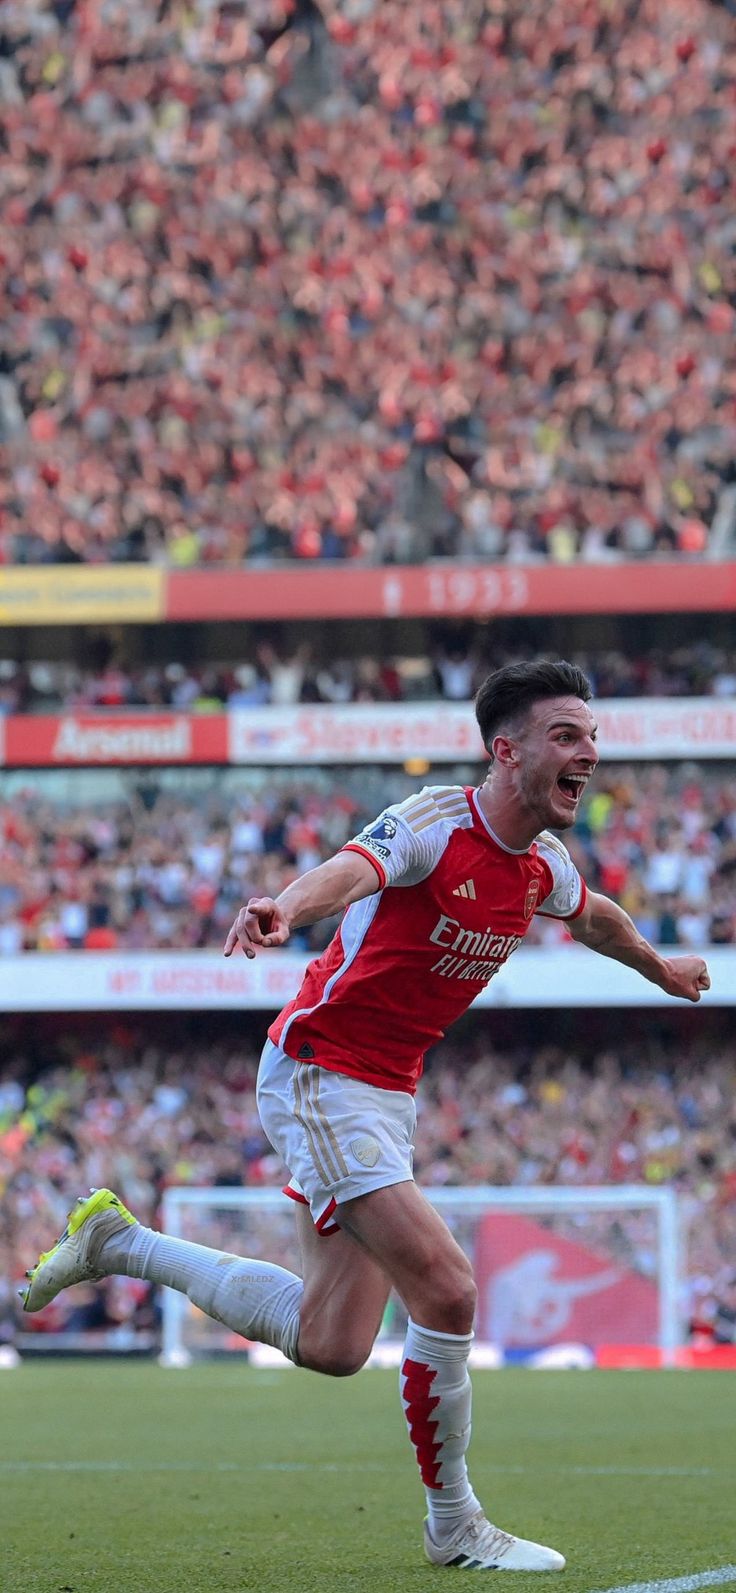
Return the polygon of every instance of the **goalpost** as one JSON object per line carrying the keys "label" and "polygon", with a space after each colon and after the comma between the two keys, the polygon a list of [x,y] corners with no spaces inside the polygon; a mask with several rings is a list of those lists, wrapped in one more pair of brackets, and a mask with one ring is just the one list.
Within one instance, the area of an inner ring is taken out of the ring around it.
{"label": "goalpost", "polygon": [[[593,1187],[498,1187],[483,1185],[424,1190],[472,1261],[479,1290],[476,1351],[488,1366],[510,1360],[552,1365],[577,1349],[581,1366],[605,1347],[645,1346],[658,1349],[662,1365],[672,1365],[682,1336],[680,1319],[681,1241],[678,1198],[672,1189],[632,1185]],[[165,1232],[234,1253],[268,1259],[299,1272],[293,1206],[277,1188],[173,1186],[165,1191],[161,1223]],[[247,1349],[244,1341],[196,1311],[184,1295],[162,1289],[162,1365],[186,1366],[193,1356]],[[401,1304],[392,1297],[378,1340],[386,1348],[403,1337],[405,1318]]]}

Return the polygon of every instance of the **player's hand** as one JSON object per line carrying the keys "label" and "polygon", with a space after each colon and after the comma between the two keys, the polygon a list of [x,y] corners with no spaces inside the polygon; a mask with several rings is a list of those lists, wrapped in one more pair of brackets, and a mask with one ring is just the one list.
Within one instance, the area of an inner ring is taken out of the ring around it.
{"label": "player's hand", "polygon": [[248,958],[254,958],[257,947],[270,947],[283,945],[289,937],[290,927],[285,915],[276,902],[270,897],[250,898],[238,914],[226,938],[224,945],[224,955],[229,957],[238,944]]}
{"label": "player's hand", "polygon": [[667,994],[695,1002],[699,1002],[702,992],[710,988],[711,983],[706,964],[702,958],[695,956],[684,956],[664,959],[667,974],[666,981],[663,986]]}

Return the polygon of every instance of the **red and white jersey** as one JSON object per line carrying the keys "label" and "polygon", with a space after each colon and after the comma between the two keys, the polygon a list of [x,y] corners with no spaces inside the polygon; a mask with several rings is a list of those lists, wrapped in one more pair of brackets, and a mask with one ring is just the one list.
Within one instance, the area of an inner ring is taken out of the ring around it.
{"label": "red and white jersey", "polygon": [[381,1087],[414,1092],[426,1051],[467,1008],[521,942],[535,913],[571,920],[583,910],[586,887],[563,843],[546,831],[526,851],[512,851],[501,843],[484,819],[474,788],[434,785],[389,808],[345,847],[369,858],[379,877],[380,891],[348,907],[328,948],[307,968],[300,990],[267,1032],[292,1059],[308,1061]]}

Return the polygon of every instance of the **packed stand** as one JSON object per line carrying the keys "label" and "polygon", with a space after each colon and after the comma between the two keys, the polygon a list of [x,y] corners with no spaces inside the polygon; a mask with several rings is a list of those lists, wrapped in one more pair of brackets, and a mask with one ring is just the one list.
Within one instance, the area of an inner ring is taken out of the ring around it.
{"label": "packed stand", "polygon": [[[319,655],[308,643],[289,649],[256,642],[248,662],[128,664],[113,655],[96,667],[37,660],[21,663],[13,659],[0,659],[0,714],[169,709],[200,715],[232,709],[317,703],[339,706],[355,703],[396,703],[426,701],[469,702],[489,671],[537,652],[490,648],[484,638],[458,638],[445,645],[428,645],[426,653],[331,656],[324,643]],[[621,648],[591,653],[575,647],[572,660],[588,674],[596,698],[736,696],[736,651],[703,640],[673,648],[661,646],[633,655]]]}
{"label": "packed stand", "polygon": [[[58,773],[13,776],[13,791],[0,804],[0,955],[41,951],[220,947],[240,906],[250,895],[276,895],[297,876],[327,858],[390,802],[402,800],[422,783],[402,772],[355,767],[331,771],[305,769],[298,779],[277,770],[76,771],[60,796]],[[650,942],[684,948],[736,943],[736,781],[728,768],[651,764],[639,766],[612,765],[600,772],[582,801],[575,828],[564,839],[588,884],[619,901]],[[331,921],[294,933],[290,946],[307,951],[322,950],[336,925]],[[565,941],[568,932],[560,922],[537,917],[526,943]],[[442,779],[476,784],[476,769],[442,770]]]}
{"label": "packed stand", "polygon": [[146,560],[175,566],[279,559],[408,562],[432,558],[528,561],[704,555],[715,526],[720,548],[733,528],[736,277],[733,102],[736,38],[728,9],[703,0],[555,1],[426,0],[409,6],[358,0],[253,0],[245,7],[209,0],[5,0],[0,58],[3,129],[0,433],[5,463],[0,500],[0,557],[7,563]]}
{"label": "packed stand", "polygon": [[[569,1047],[549,1044],[533,1035],[506,1048],[494,1042],[492,1025],[478,1026],[461,1043],[451,1038],[433,1052],[420,1092],[415,1171],[419,1184],[430,1187],[485,1183],[529,1186],[643,1183],[655,1188],[671,1185],[684,1197],[688,1266],[684,1310],[693,1329],[726,1339],[736,1273],[736,1133],[733,1043],[725,1033],[702,1034],[682,1059],[676,1033],[602,1044],[598,1038]],[[69,1205],[88,1186],[112,1185],[143,1221],[156,1224],[167,1185],[280,1186],[285,1171],[263,1134],[256,1110],[254,1082],[262,1034],[246,1021],[198,1040],[189,1033],[138,1028],[126,1017],[100,1035],[46,1035],[43,1066],[37,1063],[29,1034],[5,1037],[0,1075],[0,1280],[19,1281],[43,1238],[62,1230]],[[88,1285],[60,1298],[39,1318],[26,1318],[23,1326],[40,1331],[152,1324],[148,1287],[135,1280],[117,1280],[101,1289]],[[646,1276],[653,1266],[635,1216],[623,1218],[618,1240]],[[291,1208],[284,1201],[284,1223],[293,1247]],[[279,1224],[269,1243],[285,1244]],[[238,1247],[235,1228],[224,1248]]]}

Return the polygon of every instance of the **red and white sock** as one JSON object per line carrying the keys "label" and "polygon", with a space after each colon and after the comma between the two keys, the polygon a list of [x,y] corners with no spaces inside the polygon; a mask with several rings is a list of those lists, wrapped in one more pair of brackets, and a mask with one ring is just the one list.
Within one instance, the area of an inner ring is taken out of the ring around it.
{"label": "red and white sock", "polygon": [[469,1482],[465,1457],[470,1437],[472,1392],[467,1363],[473,1335],[453,1335],[421,1327],[410,1320],[401,1364],[400,1389],[403,1406],[426,1494],[431,1536],[438,1542],[449,1536],[460,1521],[474,1514],[481,1508]]}

